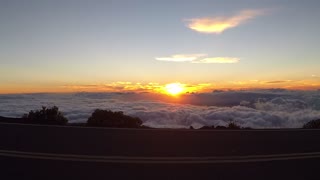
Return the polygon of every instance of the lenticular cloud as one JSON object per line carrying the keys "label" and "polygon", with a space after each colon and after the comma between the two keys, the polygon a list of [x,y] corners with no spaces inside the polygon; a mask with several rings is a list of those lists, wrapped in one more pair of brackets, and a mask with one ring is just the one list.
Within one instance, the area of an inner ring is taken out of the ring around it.
{"label": "lenticular cloud", "polygon": [[93,111],[98,108],[103,109],[109,109],[115,111],[122,111],[127,114],[133,116],[137,116],[143,120],[144,125],[159,128],[187,128],[191,126],[195,128],[199,128],[205,125],[226,125],[229,121],[234,121],[244,127],[263,128],[293,128],[300,127],[305,123],[311,120],[320,119],[320,92],[292,91],[282,91],[268,90],[266,91],[236,91],[220,92],[200,94],[187,94],[182,97],[183,100],[178,103],[163,102],[154,96],[147,93],[143,94],[127,93],[86,93],[64,94],[36,94],[14,95],[0,95],[0,116],[19,117],[31,110],[38,109],[42,106],[58,106],[60,109],[71,122],[85,122]]}

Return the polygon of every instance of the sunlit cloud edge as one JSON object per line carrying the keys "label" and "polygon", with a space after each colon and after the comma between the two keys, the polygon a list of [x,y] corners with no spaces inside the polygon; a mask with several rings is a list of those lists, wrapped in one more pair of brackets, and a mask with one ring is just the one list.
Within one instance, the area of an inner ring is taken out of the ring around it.
{"label": "sunlit cloud edge", "polygon": [[252,10],[243,10],[234,15],[230,16],[223,16],[207,17],[195,18],[187,19],[187,27],[193,30],[201,33],[212,34],[220,34],[226,30],[232,28],[234,28],[242,24],[243,24],[252,19],[265,14],[268,11],[264,9],[258,9],[254,10],[250,9]]}

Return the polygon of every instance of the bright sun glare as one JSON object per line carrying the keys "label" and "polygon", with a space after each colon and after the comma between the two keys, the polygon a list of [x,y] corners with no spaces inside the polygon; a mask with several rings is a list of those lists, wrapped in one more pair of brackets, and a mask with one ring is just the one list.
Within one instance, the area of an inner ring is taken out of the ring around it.
{"label": "bright sun glare", "polygon": [[182,92],[184,89],[183,85],[179,83],[170,83],[172,84],[168,84],[165,86],[165,90],[168,94],[173,95],[174,95],[174,96],[179,94],[182,93]]}

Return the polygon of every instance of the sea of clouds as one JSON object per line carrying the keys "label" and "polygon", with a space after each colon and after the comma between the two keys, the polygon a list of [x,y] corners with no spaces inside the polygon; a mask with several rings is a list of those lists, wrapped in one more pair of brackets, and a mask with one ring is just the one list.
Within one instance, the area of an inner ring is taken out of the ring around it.
{"label": "sea of clouds", "polygon": [[31,110],[39,109],[43,106],[51,107],[55,105],[60,109],[69,120],[69,122],[85,122],[94,110],[98,108],[103,109],[109,109],[115,111],[122,111],[126,114],[141,118],[146,126],[161,128],[187,128],[191,126],[195,128],[199,128],[205,125],[225,125],[231,121],[234,121],[244,127],[261,128],[291,128],[302,127],[303,124],[311,120],[320,119],[320,91],[291,91],[279,89],[273,89],[269,90],[239,91],[217,91],[210,93],[190,94],[186,94],[178,98],[170,98],[149,93],[80,93],[58,94],[49,94],[45,93],[37,94],[22,94],[0,95],[0,116],[13,117],[20,117]]}

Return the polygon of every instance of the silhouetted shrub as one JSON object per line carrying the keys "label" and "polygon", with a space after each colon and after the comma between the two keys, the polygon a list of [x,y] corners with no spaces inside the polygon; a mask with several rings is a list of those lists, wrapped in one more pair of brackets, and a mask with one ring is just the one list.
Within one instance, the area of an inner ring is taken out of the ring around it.
{"label": "silhouetted shrub", "polygon": [[215,127],[214,125],[210,126],[204,126],[198,129],[203,130],[208,130],[223,129],[227,129],[225,130],[234,129],[249,130],[253,129],[250,127],[241,127],[235,123],[234,122],[230,122],[227,127],[223,126],[217,126]]}
{"label": "silhouetted shrub", "polygon": [[122,111],[114,112],[110,110],[106,110],[96,109],[89,118],[87,122],[87,126],[107,127],[111,127],[128,128],[137,128],[141,127],[142,122],[139,118],[130,116],[124,115]]}
{"label": "silhouetted shrub", "polygon": [[249,129],[249,127],[243,128],[241,128],[238,124],[237,125],[234,121],[230,120],[226,128],[226,126],[217,126],[215,127],[214,125],[210,126],[204,126],[199,129],[203,130],[207,130],[222,129]]}
{"label": "silhouetted shrub", "polygon": [[216,129],[227,129],[227,127],[223,126],[217,126]]}
{"label": "silhouetted shrub", "polygon": [[231,123],[230,121],[227,128],[230,129],[241,129],[241,127],[237,124],[235,122],[231,121]]}
{"label": "silhouetted shrub", "polygon": [[211,126],[204,126],[198,129],[204,130],[213,129],[215,129],[215,126],[213,125]]}
{"label": "silhouetted shrub", "polygon": [[306,129],[319,129],[320,127],[320,119],[316,120],[314,120],[310,121],[303,125],[303,128]]}
{"label": "silhouetted shrub", "polygon": [[66,125],[68,122],[67,117],[66,119],[63,115],[59,110],[58,107],[55,106],[51,108],[47,108],[43,106],[41,110],[31,111],[27,114],[23,115],[22,119],[23,118],[25,123],[35,124],[39,124],[58,125]]}

